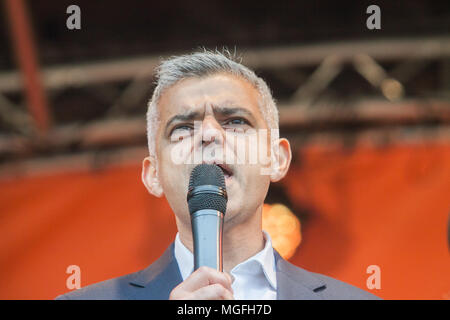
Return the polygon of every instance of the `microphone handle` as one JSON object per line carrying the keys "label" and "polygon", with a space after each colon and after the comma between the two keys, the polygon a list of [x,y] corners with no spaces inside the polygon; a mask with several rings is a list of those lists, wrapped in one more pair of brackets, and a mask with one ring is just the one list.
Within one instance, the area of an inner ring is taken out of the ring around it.
{"label": "microphone handle", "polygon": [[194,253],[194,270],[196,270],[202,266],[207,266],[222,272],[223,268],[222,257],[223,222],[224,214],[220,211],[209,209],[205,209],[194,212],[191,216],[191,221],[193,237]]}

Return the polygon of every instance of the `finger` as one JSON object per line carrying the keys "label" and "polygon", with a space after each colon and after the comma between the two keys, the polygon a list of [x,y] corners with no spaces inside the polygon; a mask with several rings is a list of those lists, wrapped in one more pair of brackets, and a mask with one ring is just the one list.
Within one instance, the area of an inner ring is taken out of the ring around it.
{"label": "finger", "polygon": [[220,284],[216,283],[216,284],[209,285],[205,287],[203,287],[195,291],[190,295],[188,299],[197,300],[234,300],[234,297],[232,293],[227,289]]}
{"label": "finger", "polygon": [[225,274],[229,279],[231,285],[234,281],[234,276],[229,273],[225,273]]}
{"label": "finger", "polygon": [[202,266],[191,274],[188,278],[179,285],[182,290],[192,292],[197,290],[203,287],[213,284],[220,284],[224,287],[231,291],[232,291],[230,278],[224,273],[208,267]]}

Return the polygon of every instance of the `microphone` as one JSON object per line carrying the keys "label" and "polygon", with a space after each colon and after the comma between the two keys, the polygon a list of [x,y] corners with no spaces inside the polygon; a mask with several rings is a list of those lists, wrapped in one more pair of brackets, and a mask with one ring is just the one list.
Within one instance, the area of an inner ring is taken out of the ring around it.
{"label": "microphone", "polygon": [[194,256],[194,271],[203,266],[207,266],[222,272],[223,267],[222,256],[223,221],[227,203],[227,196],[224,175],[220,167],[210,164],[200,164],[195,167],[190,175],[189,186],[187,197],[188,205],[191,218],[191,222],[193,238]]}

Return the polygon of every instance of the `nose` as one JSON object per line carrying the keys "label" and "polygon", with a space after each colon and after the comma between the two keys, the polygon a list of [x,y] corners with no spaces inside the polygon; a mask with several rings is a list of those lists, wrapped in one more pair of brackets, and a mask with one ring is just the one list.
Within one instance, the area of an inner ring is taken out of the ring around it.
{"label": "nose", "polygon": [[211,145],[209,144],[223,145],[224,139],[224,130],[215,118],[215,117],[211,115],[207,115],[202,122],[201,134],[202,142],[203,146]]}

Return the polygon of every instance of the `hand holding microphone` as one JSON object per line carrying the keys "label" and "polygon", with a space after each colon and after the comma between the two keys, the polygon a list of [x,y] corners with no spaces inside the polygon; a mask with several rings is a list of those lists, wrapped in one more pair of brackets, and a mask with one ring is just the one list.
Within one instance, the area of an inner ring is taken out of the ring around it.
{"label": "hand holding microphone", "polygon": [[189,184],[189,188],[187,197],[191,220],[194,249],[194,272],[171,292],[169,299],[197,299],[214,300],[218,299],[229,300],[234,299],[231,286],[232,280],[230,275],[222,272],[222,253],[223,219],[226,211],[227,197],[224,175],[221,169],[215,165],[202,164],[195,167],[191,174]]}

